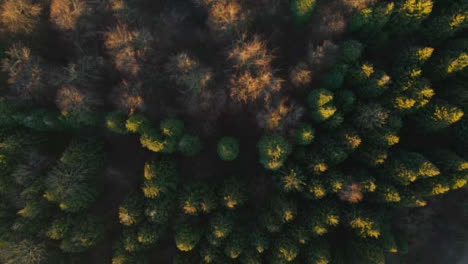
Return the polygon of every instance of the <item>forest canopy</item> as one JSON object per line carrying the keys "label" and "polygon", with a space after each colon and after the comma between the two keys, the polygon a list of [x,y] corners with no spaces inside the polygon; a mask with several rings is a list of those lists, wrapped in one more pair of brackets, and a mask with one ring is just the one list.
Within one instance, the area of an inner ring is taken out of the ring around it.
{"label": "forest canopy", "polygon": [[77,264],[81,263],[144,264],[150,263],[345,264],[459,263],[466,253],[468,206],[468,0],[38,0],[0,0],[0,264]]}

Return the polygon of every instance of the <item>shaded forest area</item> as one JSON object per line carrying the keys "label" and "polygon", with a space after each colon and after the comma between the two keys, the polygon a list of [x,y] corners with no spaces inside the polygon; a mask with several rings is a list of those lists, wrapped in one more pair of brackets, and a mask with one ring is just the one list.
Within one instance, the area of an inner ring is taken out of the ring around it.
{"label": "shaded forest area", "polygon": [[138,264],[161,263],[184,264],[200,263],[283,264],[403,264],[464,263],[468,257],[468,42],[468,0],[40,0],[0,0],[0,264],[71,264],[87,263]]}

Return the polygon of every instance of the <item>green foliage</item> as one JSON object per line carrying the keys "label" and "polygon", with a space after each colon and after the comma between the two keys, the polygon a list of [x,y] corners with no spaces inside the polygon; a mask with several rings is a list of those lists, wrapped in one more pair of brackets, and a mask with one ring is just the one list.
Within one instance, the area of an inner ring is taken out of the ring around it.
{"label": "green foliage", "polygon": [[164,140],[163,136],[153,129],[146,129],[144,133],[141,135],[140,140],[141,145],[151,151],[156,152],[161,152],[165,149],[167,142],[168,141]]}
{"label": "green foliage", "polygon": [[272,170],[276,170],[280,168],[283,164],[287,157],[292,151],[292,147],[282,136],[276,135],[266,135],[261,138],[257,144],[257,147],[259,151],[260,159],[260,163],[267,169]]}
{"label": "green foliage", "polygon": [[336,104],[339,110],[344,113],[347,113],[353,110],[355,104],[356,98],[355,94],[351,91],[346,89],[342,89],[337,93],[335,98]]}
{"label": "green foliage", "polygon": [[25,239],[17,242],[8,242],[0,244],[0,262],[7,264],[25,264],[44,263],[48,260],[49,256],[44,243],[38,243],[34,241]]}
{"label": "green foliage", "polygon": [[265,234],[258,230],[253,231],[255,232],[251,232],[248,240],[249,244],[255,249],[255,251],[261,254],[265,252],[269,247],[269,240],[266,234]]}
{"label": "green foliage", "polygon": [[432,72],[435,73],[431,76],[436,80],[442,80],[455,75],[461,72],[466,72],[468,65],[468,54],[466,51],[456,50],[448,50],[437,58],[437,60],[433,63],[433,67]]}
{"label": "green foliage", "polygon": [[311,116],[314,121],[318,123],[326,120],[335,114],[337,109],[333,104],[333,93],[323,88],[319,88],[311,91],[308,96],[307,101],[308,99],[308,104],[311,109]]}
{"label": "green foliage", "polygon": [[366,8],[359,10],[351,19],[348,27],[351,32],[355,32],[362,36],[363,38],[367,39],[380,33],[383,28],[389,21],[394,9],[394,2],[386,3],[379,4]]}
{"label": "green foliage", "polygon": [[223,186],[221,190],[221,196],[222,200],[221,202],[227,209],[231,210],[236,209],[242,206],[247,200],[247,196],[245,192],[246,188],[242,182],[235,178],[230,178],[224,182]]}
{"label": "green foliage", "polygon": [[294,18],[297,23],[303,23],[307,22],[310,17],[311,16],[316,4],[316,0],[292,0],[291,3],[291,10]]}
{"label": "green foliage", "polygon": [[308,124],[303,124],[296,130],[295,137],[296,141],[299,145],[303,145],[303,146],[311,144],[314,139],[314,130],[312,126]]}
{"label": "green foliage", "polygon": [[142,208],[143,202],[143,200],[140,194],[132,194],[127,197],[126,198],[120,206],[119,209],[119,219],[121,224],[127,226],[135,225],[139,223],[140,222],[142,217],[141,218],[143,207]]}
{"label": "green foliage", "polygon": [[439,42],[447,39],[451,37],[458,32],[464,29],[468,26],[468,16],[466,12],[468,5],[466,2],[458,2],[454,1],[445,8],[437,15],[431,17],[424,26],[424,33],[425,37],[431,40]]}
{"label": "green foliage", "polygon": [[239,153],[239,147],[238,140],[234,138],[230,137],[223,137],[218,143],[217,150],[219,157],[224,161],[231,161],[236,159]]}
{"label": "green foliage", "polygon": [[207,238],[210,244],[214,246],[218,246],[225,241],[228,236],[230,235],[233,230],[235,217],[231,214],[221,214],[219,213],[212,218],[211,219],[209,225],[209,229],[207,233]]}
{"label": "green foliage", "polygon": [[194,184],[185,185],[183,191],[180,195],[180,200],[179,204],[180,208],[184,214],[191,215],[198,215],[202,213],[206,214],[212,212],[217,206],[216,200],[217,202],[216,196],[212,188],[205,184],[199,183]]}
{"label": "green foliage", "polygon": [[139,114],[132,114],[126,121],[125,126],[128,132],[132,133],[136,133],[145,134],[150,127],[151,127],[150,122],[147,118]]}
{"label": "green foliage", "polygon": [[282,191],[287,192],[302,192],[306,185],[306,177],[302,170],[299,166],[289,165],[284,168],[282,168],[273,174],[275,182]]}
{"label": "green foliage", "polygon": [[232,234],[227,240],[225,245],[224,250],[225,255],[232,259],[237,259],[241,255],[244,250],[245,244],[245,239],[243,235],[244,233],[241,231],[234,231]]}
{"label": "green foliage", "polygon": [[182,121],[181,120],[173,119],[167,119],[162,121],[160,125],[161,134],[167,137],[174,138],[178,139],[182,137],[184,130],[184,125]]}
{"label": "green foliage", "polygon": [[424,158],[421,154],[409,152],[399,152],[390,160],[387,166],[387,174],[400,184],[404,185],[408,185],[414,182],[420,178],[434,177],[440,174],[439,169],[433,164]]}
{"label": "green foliage", "polygon": [[202,149],[202,145],[200,140],[199,137],[192,135],[189,134],[185,134],[182,138],[179,143],[179,150],[183,155],[190,156],[194,156],[198,154]]}
{"label": "green foliage", "polygon": [[121,134],[127,134],[128,132],[126,126],[127,117],[128,116],[123,113],[119,112],[110,112],[110,113],[106,115],[106,126],[110,131]]}
{"label": "green foliage", "polygon": [[157,198],[164,194],[169,194],[175,191],[178,185],[179,180],[178,177],[177,164],[175,160],[171,157],[159,157],[149,162],[145,163],[144,172],[144,177],[145,179],[142,188],[144,194],[146,198]]}
{"label": "green foliage", "polygon": [[464,115],[463,110],[457,107],[443,101],[439,101],[430,104],[425,107],[418,116],[417,122],[420,127],[426,132],[434,132],[446,128],[459,121]]}
{"label": "green foliage", "polygon": [[342,87],[348,68],[348,66],[344,64],[341,64],[334,67],[331,72],[328,73],[322,81],[322,85],[327,89],[332,90],[330,91],[335,91]]}
{"label": "green foliage", "polygon": [[187,223],[180,223],[175,230],[175,241],[177,248],[181,251],[185,252],[193,250],[194,248],[198,243],[201,238],[202,234],[201,230],[197,227],[189,224]]}
{"label": "green foliage", "polygon": [[378,244],[373,241],[353,239],[348,243],[347,248],[348,255],[353,259],[353,263],[366,264],[386,264],[383,250],[379,246]]}
{"label": "green foliage", "polygon": [[363,51],[364,47],[359,41],[353,40],[348,40],[341,44],[340,49],[340,59],[345,63],[353,63],[357,61],[360,58]]}
{"label": "green foliage", "polygon": [[146,205],[144,209],[144,214],[148,222],[155,224],[163,225],[167,224],[170,218],[173,214],[175,210],[176,203],[173,196],[167,196],[156,199],[147,200]]}
{"label": "green foliage", "polygon": [[309,246],[308,244],[308,248],[306,252],[306,259],[305,263],[308,264],[325,264],[330,263],[331,258],[329,250],[329,246],[327,242],[322,240],[314,240]]}
{"label": "green foliage", "polygon": [[348,224],[355,232],[359,236],[365,239],[368,238],[376,239],[380,237],[382,232],[381,229],[381,225],[379,222],[379,218],[372,216],[369,212],[365,212],[361,210],[354,210],[347,215]]}
{"label": "green foliage", "polygon": [[154,225],[146,223],[147,224],[140,225],[138,228],[137,234],[137,238],[138,242],[142,244],[145,247],[153,245],[162,237],[163,233],[165,230],[158,225]]}
{"label": "green foliage", "polygon": [[61,240],[60,248],[64,251],[72,253],[85,251],[96,244],[103,238],[104,228],[102,224],[95,217],[89,216],[84,216],[68,215],[54,221],[47,232],[47,236],[52,239]]}
{"label": "green foliage", "polygon": [[76,212],[88,208],[96,199],[98,194],[97,187],[94,183],[94,177],[99,173],[103,166],[105,161],[105,156],[101,145],[96,142],[87,140],[74,140],[63,153],[59,164],[54,167],[48,174],[46,181],[46,191],[43,197],[52,202],[58,203],[60,208],[65,211],[72,212]]}
{"label": "green foliage", "polygon": [[297,243],[296,243],[292,240],[288,238],[282,238],[274,242],[273,254],[276,259],[288,262],[295,260],[299,253],[299,247]]}
{"label": "green foliage", "polygon": [[392,20],[390,24],[396,34],[403,34],[408,33],[419,28],[423,20],[427,18],[431,14],[433,7],[433,0],[399,0],[397,4]]}

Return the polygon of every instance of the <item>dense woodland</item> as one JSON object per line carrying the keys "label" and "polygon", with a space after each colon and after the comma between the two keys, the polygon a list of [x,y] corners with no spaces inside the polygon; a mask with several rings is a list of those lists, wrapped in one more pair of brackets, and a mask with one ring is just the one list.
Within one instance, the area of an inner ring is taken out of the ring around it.
{"label": "dense woodland", "polygon": [[0,263],[11,264],[147,264],[154,263],[187,264],[199,263],[284,264],[453,264],[462,263],[468,240],[468,33],[468,0],[0,0]]}

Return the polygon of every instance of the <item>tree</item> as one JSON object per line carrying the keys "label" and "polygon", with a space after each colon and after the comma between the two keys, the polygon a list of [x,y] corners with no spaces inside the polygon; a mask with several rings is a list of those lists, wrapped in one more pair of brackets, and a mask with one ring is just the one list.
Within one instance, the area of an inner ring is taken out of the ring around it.
{"label": "tree", "polygon": [[166,119],[160,122],[160,130],[163,136],[171,138],[179,139],[182,137],[184,130],[184,125],[183,121],[176,119]]}
{"label": "tree", "polygon": [[187,156],[194,156],[198,154],[202,149],[202,145],[200,140],[199,137],[193,135],[187,134],[185,134],[182,138],[179,143],[179,151],[183,154]]}
{"label": "tree", "polygon": [[232,259],[238,259],[241,254],[243,253],[245,245],[245,241],[244,232],[246,231],[238,230],[236,231],[235,231],[228,237],[225,245],[224,250],[225,255]]}
{"label": "tree", "polygon": [[258,229],[254,229],[254,231],[250,233],[248,240],[249,244],[255,249],[255,251],[261,254],[265,252],[269,247],[269,240],[266,234],[265,234],[257,228]]}
{"label": "tree", "polygon": [[162,156],[157,158],[156,158],[149,162],[145,163],[144,170],[144,177],[145,179],[142,188],[144,194],[146,198],[157,198],[163,195],[168,195],[176,191],[179,182],[177,166],[176,160],[170,157]]}
{"label": "tree", "polygon": [[[45,72],[45,67],[40,58],[33,55],[30,49],[19,44],[13,45],[6,53],[8,57],[2,60],[2,71],[7,72],[9,77],[8,81],[12,94],[21,101],[44,102],[44,91],[47,86]],[[11,2],[15,3],[17,1],[8,1],[7,3]],[[17,2],[22,2],[23,0]]]}
{"label": "tree", "polygon": [[33,264],[46,263],[48,258],[48,254],[44,243],[39,243],[35,241],[25,239],[18,242],[7,242],[3,243],[0,247],[0,262],[7,264]]}
{"label": "tree", "polygon": [[320,240],[313,240],[309,246],[308,244],[308,249],[306,252],[306,257],[305,255],[306,260],[305,264],[327,264],[331,262],[331,258],[329,246],[327,242],[328,241]]}
{"label": "tree", "polygon": [[126,124],[127,116],[123,113],[115,111],[116,112],[111,112],[106,115],[106,127],[113,132],[121,134],[127,134],[128,132],[126,126]]}
{"label": "tree", "polygon": [[330,91],[335,91],[342,87],[348,69],[348,65],[344,64],[338,64],[340,65],[335,66],[325,77],[322,81],[322,85],[327,89],[332,90]]}
{"label": "tree", "polygon": [[209,229],[207,234],[207,238],[209,243],[214,246],[218,246],[225,241],[228,236],[230,235],[233,230],[234,224],[234,219],[233,215],[229,213],[225,214],[219,213],[212,218],[211,219],[209,225]]}
{"label": "tree", "polygon": [[144,210],[144,214],[146,217],[147,221],[153,224],[165,225],[168,223],[174,212],[176,207],[176,203],[174,195],[165,195],[167,196],[160,197],[156,199],[147,200]]}
{"label": "tree", "polygon": [[374,215],[369,212],[358,209],[353,209],[350,213],[349,211],[347,218],[348,224],[355,232],[359,236],[365,239],[368,238],[378,239],[381,235],[381,229],[380,218]]}
{"label": "tree", "polygon": [[359,10],[354,16],[352,16],[348,26],[351,32],[355,32],[367,40],[372,40],[372,36],[373,37],[379,34],[390,19],[392,14],[394,10],[394,2],[387,3],[377,4],[370,7]]}
{"label": "tree", "polygon": [[161,238],[164,233],[165,229],[158,225],[148,224],[150,223],[145,223],[145,224],[138,226],[137,240],[140,243],[145,247],[147,247],[153,245]]}
{"label": "tree", "polygon": [[440,101],[429,104],[418,114],[417,124],[422,128],[424,132],[435,132],[448,127],[453,124],[457,122],[462,118],[464,114],[463,110],[444,101]]}
{"label": "tree", "polygon": [[259,151],[260,157],[260,163],[267,169],[272,170],[276,170],[280,168],[283,164],[287,157],[292,151],[292,147],[282,136],[276,135],[266,135],[261,138],[257,144],[257,147]]}
{"label": "tree", "polygon": [[170,79],[171,79],[181,87],[179,89],[181,93],[190,95],[191,94],[199,94],[203,89],[207,89],[211,82],[214,76],[211,68],[203,66],[196,60],[192,58],[186,53],[180,53],[170,58],[170,59],[166,66],[166,70],[168,71]]}
{"label": "tree", "polygon": [[154,152],[163,152],[166,148],[168,141],[163,138],[163,137],[157,130],[153,129],[148,129],[141,135],[140,140],[140,142],[142,146]]}
{"label": "tree", "polygon": [[143,204],[143,200],[141,196],[141,194],[137,194],[135,193],[128,196],[119,207],[119,217],[120,223],[126,226],[129,226],[138,224],[142,219]]}
{"label": "tree", "polygon": [[218,146],[217,149],[219,157],[224,161],[231,161],[236,159],[239,153],[239,147],[238,140],[232,137],[224,137],[218,142]]}
{"label": "tree", "polygon": [[334,115],[337,109],[333,104],[333,93],[325,89],[321,88],[317,89],[311,91],[308,96],[308,104],[311,109],[311,115],[312,119],[318,123],[324,121]]}
{"label": "tree", "polygon": [[236,209],[242,206],[247,200],[247,195],[245,191],[246,187],[244,184],[237,179],[233,177],[225,181],[221,190],[221,196],[222,200],[221,202],[227,209],[231,210]]}
{"label": "tree", "polygon": [[305,23],[309,19],[313,12],[315,8],[316,2],[316,0],[293,0],[291,3],[291,9],[294,18],[297,23]]}
{"label": "tree", "polygon": [[185,252],[193,250],[194,248],[198,243],[201,238],[202,234],[201,230],[197,227],[192,224],[193,225],[186,223],[181,223],[179,224],[178,224],[175,230],[175,241],[177,248],[181,251]]}
{"label": "tree", "polygon": [[425,37],[433,41],[439,42],[447,39],[451,37],[458,32],[462,30],[468,26],[468,18],[466,14],[467,6],[466,2],[455,2],[449,4],[446,8],[443,8],[439,14],[430,18],[424,25],[424,29],[423,32]]}
{"label": "tree", "polygon": [[303,146],[311,144],[314,139],[314,129],[308,124],[303,124],[296,130],[295,137],[296,140],[299,145],[303,145]]}
{"label": "tree", "polygon": [[40,4],[30,0],[7,0],[2,3],[0,10],[0,22],[2,25],[4,30],[12,34],[16,34],[27,35],[38,31],[44,7]]}
{"label": "tree", "polygon": [[353,40],[348,40],[343,43],[340,47],[341,51],[341,60],[345,63],[353,63],[357,61],[360,58],[363,51],[364,47],[359,41]]}
{"label": "tree", "polygon": [[281,238],[276,241],[275,242],[273,251],[274,257],[274,258],[288,262],[293,262],[291,261],[295,260],[299,253],[299,249],[298,245],[294,241],[289,238]]}
{"label": "tree", "polygon": [[433,55],[434,48],[430,47],[422,47],[414,46],[416,47],[411,47],[406,50],[399,55],[396,60],[393,71],[396,78],[397,82],[404,82],[408,80],[413,80],[420,77],[422,73],[422,68],[425,64]]}
{"label": "tree", "polygon": [[215,193],[211,187],[205,184],[199,183],[191,184],[185,186],[181,194],[179,195],[180,199],[179,205],[183,213],[189,215],[198,215],[202,213],[207,214],[214,210],[217,206]]}
{"label": "tree", "polygon": [[289,164],[289,165],[273,173],[274,181],[282,191],[287,192],[302,192],[306,185],[306,177],[304,173],[301,168],[301,167]]}
{"label": "tree", "polygon": [[403,0],[398,2],[396,8],[392,17],[391,25],[395,34],[403,34],[408,33],[419,28],[423,20],[427,18],[431,14],[433,7],[433,0]]}
{"label": "tree", "polygon": [[81,216],[73,215],[67,215],[62,218],[60,218],[53,222],[52,225],[47,232],[49,238],[61,241],[60,247],[63,251],[72,253],[77,252],[82,252],[93,246],[103,238],[104,230],[102,223],[92,216],[86,215]]}
{"label": "tree", "polygon": [[125,124],[125,126],[128,132],[135,133],[145,134],[148,130],[150,130],[151,125],[149,120],[143,116],[139,114],[132,114],[127,120]]}
{"label": "tree", "polygon": [[200,256],[202,260],[202,263],[217,263],[219,262],[221,258],[221,254],[222,254],[218,248],[205,245],[201,247],[200,252]]}
{"label": "tree", "polygon": [[372,241],[368,240],[356,239],[351,239],[347,244],[347,251],[349,255],[353,261],[353,263],[360,264],[385,264],[385,259],[382,248],[380,248],[378,244]]}
{"label": "tree", "polygon": [[445,51],[435,59],[438,59],[432,63],[432,69],[433,75],[430,76],[436,80],[442,80],[455,75],[458,73],[466,72],[468,65],[468,52],[461,50],[449,50],[451,49]]}
{"label": "tree", "polygon": [[236,0],[232,1],[209,1],[208,19],[207,24],[209,28],[222,37],[232,37],[235,33],[245,29],[248,24],[248,10],[246,10],[242,7],[241,2]]}
{"label": "tree", "polygon": [[48,174],[46,181],[46,190],[44,197],[49,201],[58,203],[60,208],[65,211],[72,212],[76,212],[88,208],[92,202],[96,200],[98,194],[97,187],[93,183],[92,179],[103,167],[105,160],[105,156],[101,145],[96,142],[89,140],[74,140],[63,153],[59,164],[52,169]]}

